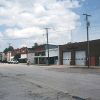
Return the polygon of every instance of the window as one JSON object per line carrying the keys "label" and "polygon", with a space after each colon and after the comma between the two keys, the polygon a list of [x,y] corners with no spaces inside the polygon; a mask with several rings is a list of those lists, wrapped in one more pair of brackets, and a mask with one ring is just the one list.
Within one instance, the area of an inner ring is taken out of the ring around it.
{"label": "window", "polygon": [[45,56],[45,52],[37,52],[36,51],[35,56]]}

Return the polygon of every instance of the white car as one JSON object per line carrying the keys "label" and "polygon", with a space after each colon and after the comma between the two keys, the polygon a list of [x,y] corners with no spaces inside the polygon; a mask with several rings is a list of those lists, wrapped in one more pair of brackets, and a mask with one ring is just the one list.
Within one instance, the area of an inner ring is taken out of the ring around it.
{"label": "white car", "polygon": [[16,60],[11,60],[13,61],[8,61],[9,64],[16,64],[20,63]]}

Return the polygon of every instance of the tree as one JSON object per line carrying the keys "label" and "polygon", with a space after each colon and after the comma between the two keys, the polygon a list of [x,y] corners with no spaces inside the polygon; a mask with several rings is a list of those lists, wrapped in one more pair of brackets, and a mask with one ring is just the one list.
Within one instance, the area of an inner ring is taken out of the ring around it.
{"label": "tree", "polygon": [[8,48],[5,48],[4,53],[8,52]]}
{"label": "tree", "polygon": [[15,60],[19,61],[19,58],[21,58],[21,54],[16,54],[14,57]]}
{"label": "tree", "polygon": [[13,51],[15,49],[11,46],[9,46],[8,51]]}
{"label": "tree", "polygon": [[7,47],[9,48],[5,48],[4,53],[7,53],[9,51],[13,51],[15,49],[11,46]]}
{"label": "tree", "polygon": [[38,43],[34,43],[34,46],[31,47],[33,48],[38,46]]}

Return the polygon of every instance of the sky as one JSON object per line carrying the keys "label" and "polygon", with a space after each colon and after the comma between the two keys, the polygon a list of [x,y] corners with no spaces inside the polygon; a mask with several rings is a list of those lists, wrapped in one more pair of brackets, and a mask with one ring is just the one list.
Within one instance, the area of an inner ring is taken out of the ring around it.
{"label": "sky", "polygon": [[85,16],[81,15],[84,13],[90,14],[91,16],[90,18],[89,16],[90,25],[89,32],[89,36],[90,40],[99,39],[100,35],[100,28],[99,30],[100,24],[100,19],[99,21],[100,15],[100,0],[0,0],[0,46],[0,51],[2,51],[7,47],[9,46],[9,42],[15,48],[19,48],[24,46],[31,47],[33,46],[35,42],[39,43],[40,44],[46,43],[46,32],[45,28],[51,28],[48,30],[49,36],[49,43],[56,44],[65,44],[69,42],[73,42],[86,41],[86,25]]}

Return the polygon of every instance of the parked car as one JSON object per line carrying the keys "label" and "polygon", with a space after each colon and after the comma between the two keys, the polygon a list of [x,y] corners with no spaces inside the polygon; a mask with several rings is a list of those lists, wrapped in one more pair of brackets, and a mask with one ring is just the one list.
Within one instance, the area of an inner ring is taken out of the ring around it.
{"label": "parked car", "polygon": [[16,64],[20,63],[16,60],[11,60],[13,61],[8,61],[9,64]]}
{"label": "parked car", "polygon": [[5,60],[0,63],[7,63],[7,61]]}

